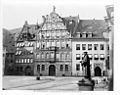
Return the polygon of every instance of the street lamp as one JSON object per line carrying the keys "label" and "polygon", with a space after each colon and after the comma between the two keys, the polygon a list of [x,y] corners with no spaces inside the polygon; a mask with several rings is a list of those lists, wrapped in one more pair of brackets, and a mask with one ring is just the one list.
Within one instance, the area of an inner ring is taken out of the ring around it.
{"label": "street lamp", "polygon": [[40,65],[37,65],[37,75],[36,80],[40,80]]}

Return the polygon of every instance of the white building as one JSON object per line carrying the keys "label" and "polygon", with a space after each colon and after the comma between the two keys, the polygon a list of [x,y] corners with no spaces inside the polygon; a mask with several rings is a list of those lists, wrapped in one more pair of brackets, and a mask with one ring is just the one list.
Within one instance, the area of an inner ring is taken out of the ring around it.
{"label": "white building", "polygon": [[[80,61],[83,59],[83,54],[84,52],[88,52],[89,58],[90,56],[91,71],[91,75],[94,76],[101,76],[105,75],[106,69],[107,52],[108,46],[107,44],[108,40],[103,37],[102,32],[104,30],[98,30],[100,26],[96,27],[96,31],[98,32],[94,32],[94,30],[93,30],[95,26],[96,25],[93,25],[89,24],[89,28],[87,30],[87,28],[83,30],[78,30],[81,32],[76,32],[75,36],[72,39],[72,75],[75,76],[83,76],[84,74]],[[101,20],[99,21],[97,20],[91,20],[91,22],[95,21],[97,25],[98,24],[104,21]],[[83,32],[86,31],[87,31],[87,32]],[[91,32],[88,31],[93,31]],[[92,29],[89,29],[90,28]]]}

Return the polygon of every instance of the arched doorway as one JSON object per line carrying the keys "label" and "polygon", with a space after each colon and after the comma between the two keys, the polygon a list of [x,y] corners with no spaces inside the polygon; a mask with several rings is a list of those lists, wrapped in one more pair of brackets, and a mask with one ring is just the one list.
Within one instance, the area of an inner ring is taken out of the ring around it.
{"label": "arched doorway", "polygon": [[56,65],[50,65],[49,68],[49,76],[55,76],[55,74],[56,70],[54,69],[56,69],[55,66]]}
{"label": "arched doorway", "polygon": [[32,71],[30,66],[27,66],[25,69],[25,75],[32,75]]}
{"label": "arched doorway", "polygon": [[97,66],[94,70],[95,74],[95,76],[101,76],[101,68]]}

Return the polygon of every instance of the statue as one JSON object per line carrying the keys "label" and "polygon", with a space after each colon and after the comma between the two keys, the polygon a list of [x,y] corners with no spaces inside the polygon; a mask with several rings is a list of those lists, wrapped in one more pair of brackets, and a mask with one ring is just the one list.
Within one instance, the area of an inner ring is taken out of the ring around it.
{"label": "statue", "polygon": [[90,80],[91,80],[91,76],[90,65],[90,59],[87,53],[88,52],[84,52],[84,57],[82,61],[81,60],[82,66],[82,68],[85,68],[85,76],[84,77]]}

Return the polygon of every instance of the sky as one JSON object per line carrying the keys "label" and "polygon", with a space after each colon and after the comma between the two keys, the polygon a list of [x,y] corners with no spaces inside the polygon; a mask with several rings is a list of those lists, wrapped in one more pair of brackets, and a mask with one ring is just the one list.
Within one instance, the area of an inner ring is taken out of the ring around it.
{"label": "sky", "polygon": [[39,25],[41,22],[42,24],[42,18],[43,14],[44,16],[48,14],[53,11],[53,6],[57,7],[56,8],[56,13],[58,13],[61,17],[76,16],[80,15],[79,16],[80,19],[105,19],[103,18],[107,15],[106,13],[105,6],[108,5],[113,5],[113,0],[2,0],[2,24],[3,28],[10,29],[19,28],[17,27],[22,27],[25,21],[27,20],[29,24],[36,24],[38,20]]}

